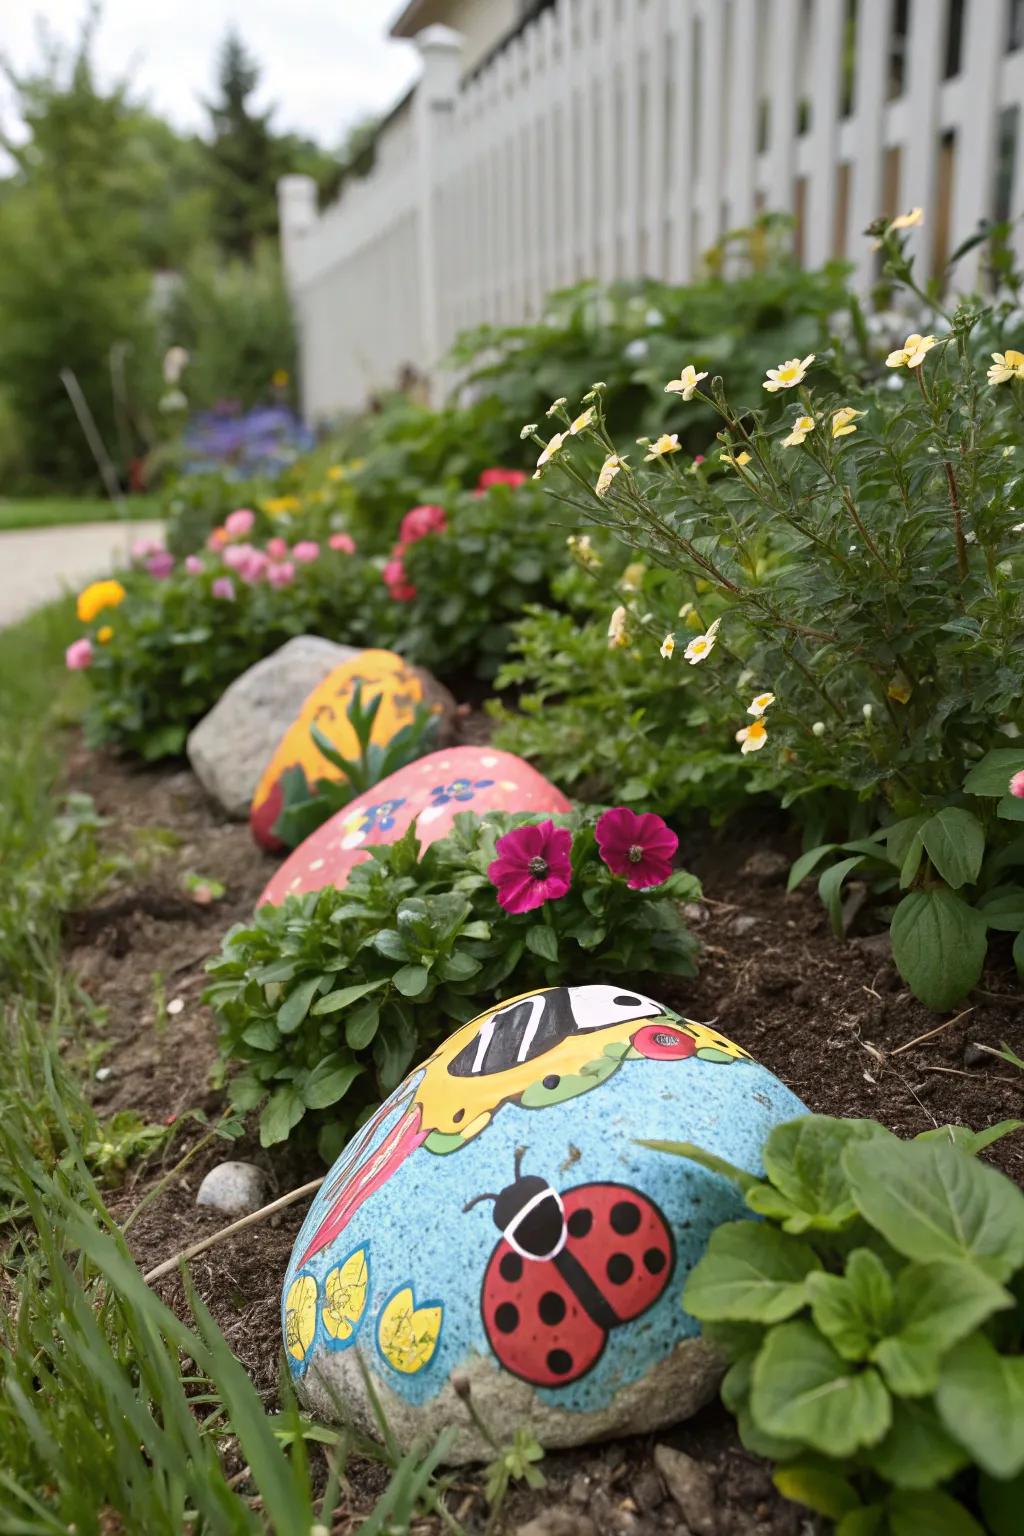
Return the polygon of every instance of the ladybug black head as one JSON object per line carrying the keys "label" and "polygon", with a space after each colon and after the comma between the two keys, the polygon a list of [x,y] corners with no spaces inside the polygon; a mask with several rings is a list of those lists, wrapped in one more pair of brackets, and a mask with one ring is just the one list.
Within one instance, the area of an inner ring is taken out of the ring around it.
{"label": "ladybug black head", "polygon": [[481,1195],[467,1205],[467,1210],[480,1199],[494,1199],[493,1220],[507,1242],[526,1259],[547,1260],[555,1257],[564,1245],[566,1237],[564,1209],[561,1197],[544,1178],[536,1175],[522,1175],[520,1171],[524,1148],[517,1149],[514,1180],[497,1195]]}

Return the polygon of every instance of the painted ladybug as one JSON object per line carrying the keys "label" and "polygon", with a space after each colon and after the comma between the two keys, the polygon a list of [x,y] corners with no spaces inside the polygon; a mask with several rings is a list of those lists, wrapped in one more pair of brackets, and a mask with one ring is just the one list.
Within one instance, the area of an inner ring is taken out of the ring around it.
{"label": "painted ladybug", "polygon": [[493,1218],[502,1235],[488,1262],[482,1286],[481,1311],[488,1338],[498,1360],[509,1372],[536,1386],[557,1387],[576,1381],[597,1364],[612,1330],[645,1313],[662,1296],[674,1269],[676,1245],[662,1211],[646,1196],[623,1184],[593,1182],[558,1193],[542,1176],[520,1174],[523,1149],[517,1150],[514,1181],[499,1193],[478,1195],[465,1209],[487,1199],[495,1200]]}

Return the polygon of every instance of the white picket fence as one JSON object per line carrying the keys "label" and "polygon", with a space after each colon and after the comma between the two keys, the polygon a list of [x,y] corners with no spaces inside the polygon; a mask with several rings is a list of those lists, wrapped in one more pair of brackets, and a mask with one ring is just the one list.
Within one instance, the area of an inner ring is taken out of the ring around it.
{"label": "white picket fence", "polygon": [[[982,220],[1024,214],[1024,0],[556,0],[470,78],[460,81],[459,35],[437,25],[418,35],[423,77],[381,130],[372,174],[348,184],[338,202],[318,216],[312,182],[286,177],[280,191],[283,254],[300,330],[304,403],[314,420],[357,409],[409,366],[433,376],[458,331],[483,322],[515,323],[540,317],[548,292],[582,278],[654,277],[683,282],[700,271],[702,254],[726,232],[769,210],[794,214],[798,255],[807,267],[839,255],[853,262],[858,286],[869,287],[878,258],[861,232],[876,215],[924,206],[927,219],[909,237],[925,272],[935,271]],[[969,289],[980,277],[977,250],[958,266],[958,285]],[[1016,250],[1024,258],[1024,224],[1016,225]]]}

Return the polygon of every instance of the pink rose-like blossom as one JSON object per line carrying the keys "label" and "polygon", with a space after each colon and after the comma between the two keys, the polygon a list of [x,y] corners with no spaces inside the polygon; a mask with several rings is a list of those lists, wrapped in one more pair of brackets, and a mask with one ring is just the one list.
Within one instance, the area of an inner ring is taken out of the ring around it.
{"label": "pink rose-like blossom", "polygon": [[251,555],[256,552],[251,544],[242,544],[228,545],[222,552],[222,563],[233,571],[240,571],[247,563]]}
{"label": "pink rose-like blossom", "polygon": [[194,576],[202,574],[204,568],[204,564],[201,558],[195,555],[188,555],[185,559],[184,563],[187,573]]}
{"label": "pink rose-like blossom", "polygon": [[349,534],[342,532],[332,534],[327,542],[332,550],[351,555],[355,553],[355,542]]}
{"label": "pink rose-like blossom", "polygon": [[672,859],[678,847],[678,838],[661,818],[652,812],[638,814],[625,807],[605,811],[596,823],[595,835],[601,859],[614,874],[626,877],[628,886],[634,890],[662,884],[672,872]]}
{"label": "pink rose-like blossom", "polygon": [[228,576],[222,576],[215,579],[211,589],[213,597],[220,600],[233,601],[235,597],[235,587],[232,578]]}
{"label": "pink rose-like blossom", "polygon": [[131,559],[133,563],[139,564],[146,560],[148,556],[160,550],[161,546],[152,540],[148,539],[138,539],[131,545]]}
{"label": "pink rose-like blossom", "polygon": [[268,556],[262,551],[252,548],[246,561],[239,567],[238,572],[242,580],[251,585],[257,583],[266,573],[271,563]]}
{"label": "pink rose-like blossom", "polygon": [[548,821],[519,827],[499,838],[496,844],[497,858],[488,866],[488,879],[496,887],[498,904],[509,913],[520,914],[537,908],[550,899],[558,899],[568,892],[571,881],[570,857],[572,841],[570,832]]}
{"label": "pink rose-like blossom", "polygon": [[1009,794],[1015,797],[1024,799],[1024,769],[1016,773],[1011,777],[1008,788]]}
{"label": "pink rose-like blossom", "polygon": [[226,528],[222,526],[218,526],[212,531],[207,540],[206,547],[211,550],[221,550],[228,541],[229,537]]}
{"label": "pink rose-like blossom", "polygon": [[146,559],[146,568],[150,576],[158,580],[166,579],[173,571],[175,564],[174,556],[167,549],[157,549]]}
{"label": "pink rose-like blossom", "polygon": [[295,573],[294,564],[290,561],[271,562],[267,568],[266,575],[268,583],[275,588],[283,588],[288,586],[292,583]]}
{"label": "pink rose-like blossom", "polygon": [[255,513],[247,508],[240,508],[231,512],[225,519],[224,526],[231,537],[244,537],[251,532],[255,522]]}
{"label": "pink rose-like blossom", "polygon": [[89,668],[93,659],[93,646],[91,640],[85,636],[69,644],[65,653],[65,662],[67,670],[85,670]]}
{"label": "pink rose-like blossom", "polygon": [[267,541],[266,552],[271,559],[277,561],[283,560],[287,557],[288,551],[288,546],[286,541],[282,537],[276,536]]}
{"label": "pink rose-like blossom", "polygon": [[301,563],[311,563],[316,561],[320,554],[320,545],[314,540],[303,540],[295,544],[291,552],[293,559]]}
{"label": "pink rose-like blossom", "polygon": [[404,564],[401,558],[393,557],[383,567],[382,577],[392,599],[401,602],[413,601],[417,593],[416,587],[407,580]]}
{"label": "pink rose-like blossom", "polygon": [[478,491],[485,491],[496,485],[504,485],[515,488],[525,483],[526,475],[524,471],[497,467],[484,469],[478,478],[477,487]]}
{"label": "pink rose-like blossom", "polygon": [[424,504],[412,508],[403,518],[399,532],[399,543],[404,544],[412,543],[432,533],[444,531],[447,525],[446,513],[442,506],[434,504]]}

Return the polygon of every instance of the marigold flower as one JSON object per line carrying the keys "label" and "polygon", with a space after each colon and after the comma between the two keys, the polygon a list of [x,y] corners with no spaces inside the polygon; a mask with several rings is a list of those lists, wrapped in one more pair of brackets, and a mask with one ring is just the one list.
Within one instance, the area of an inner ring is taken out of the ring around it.
{"label": "marigold flower", "polygon": [[569,435],[576,435],[590,425],[594,415],[594,407],[590,406],[574,419],[568,429]]}
{"label": "marigold flower", "polygon": [[815,358],[815,354],[808,354],[804,359],[793,358],[782,363],[776,368],[767,370],[767,377],[763,385],[764,390],[772,393],[798,385],[804,378],[807,370]]}
{"label": "marigold flower", "polygon": [[933,335],[923,336],[917,333],[913,333],[907,337],[903,348],[891,351],[886,360],[886,366],[890,368],[906,367],[911,369],[921,366],[927,353],[936,343],[936,339]]}
{"label": "marigold flower", "polygon": [[104,625],[99,628],[96,638],[99,644],[108,644],[113,637],[114,633],[114,629],[109,625]]}
{"label": "marigold flower", "polygon": [[612,453],[607,456],[598,477],[595,487],[595,492],[598,497],[604,497],[609,489],[613,480],[625,463],[625,456]]}
{"label": "marigold flower", "polygon": [[600,857],[613,874],[625,876],[629,888],[639,890],[662,884],[672,874],[672,860],[678,848],[678,838],[661,817],[653,813],[637,814],[625,806],[605,811],[596,823],[595,835]]}
{"label": "marigold flower", "polygon": [[567,829],[556,827],[551,820],[518,827],[500,837],[495,846],[497,857],[488,867],[488,879],[495,886],[499,905],[508,913],[519,914],[536,909],[550,899],[558,899],[568,892],[571,881],[571,835]]}
{"label": "marigold flower", "polygon": [[809,434],[817,425],[814,417],[807,415],[800,415],[796,419],[788,436],[782,440],[782,446],[789,447],[802,445]]}
{"label": "marigold flower", "polygon": [[993,363],[989,368],[987,375],[988,382],[993,385],[1016,379],[1024,379],[1024,353],[1009,348],[1005,353],[992,353]]}
{"label": "marigold flower", "polygon": [[1008,792],[1011,796],[1024,799],[1024,769],[1014,774],[1009,781]]}
{"label": "marigold flower", "polygon": [[854,420],[866,414],[851,407],[844,407],[834,412],[832,418],[832,436],[834,440],[856,432],[857,428],[853,424]]}
{"label": "marigold flower", "polygon": [[718,617],[709,627],[705,633],[697,636],[688,643],[684,652],[685,659],[691,665],[695,665],[704,660],[710,653],[716,642],[718,630],[722,619]]}
{"label": "marigold flower", "polygon": [[679,378],[671,380],[666,384],[664,392],[673,392],[678,394],[685,403],[691,399],[700,382],[708,376],[707,371],[697,372],[693,365],[688,365],[681,370]]}
{"label": "marigold flower", "polygon": [[628,616],[626,608],[621,605],[615,608],[611,616],[607,633],[608,646],[610,649],[623,648],[629,643],[628,628]]}
{"label": "marigold flower", "polygon": [[105,608],[118,606],[126,596],[124,587],[115,578],[93,582],[78,595],[76,607],[77,616],[80,622],[89,624]]}
{"label": "marigold flower", "polygon": [[741,746],[741,754],[745,755],[759,750],[764,746],[767,739],[767,729],[763,719],[755,719],[749,726],[745,726],[736,732],[735,739]]}
{"label": "marigold flower", "polygon": [[671,659],[674,653],[676,644],[674,632],[669,632],[664,638],[660,648],[660,654],[663,659]]}
{"label": "marigold flower", "polygon": [[759,719],[765,712],[775,701],[775,695],[769,692],[765,692],[756,696],[752,701],[746,712]]}
{"label": "marigold flower", "polygon": [[[542,468],[563,446],[567,433],[555,433],[543,449],[537,461],[537,467],[533,478],[538,479]],[[547,414],[551,415],[550,410]]]}
{"label": "marigold flower", "polygon": [[93,649],[92,642],[85,636],[69,644],[65,652],[65,662],[67,670],[87,670],[91,664],[93,659]]}
{"label": "marigold flower", "polygon": [[662,434],[650,445],[645,457],[645,462],[680,451],[680,445],[678,439],[678,434]]}

